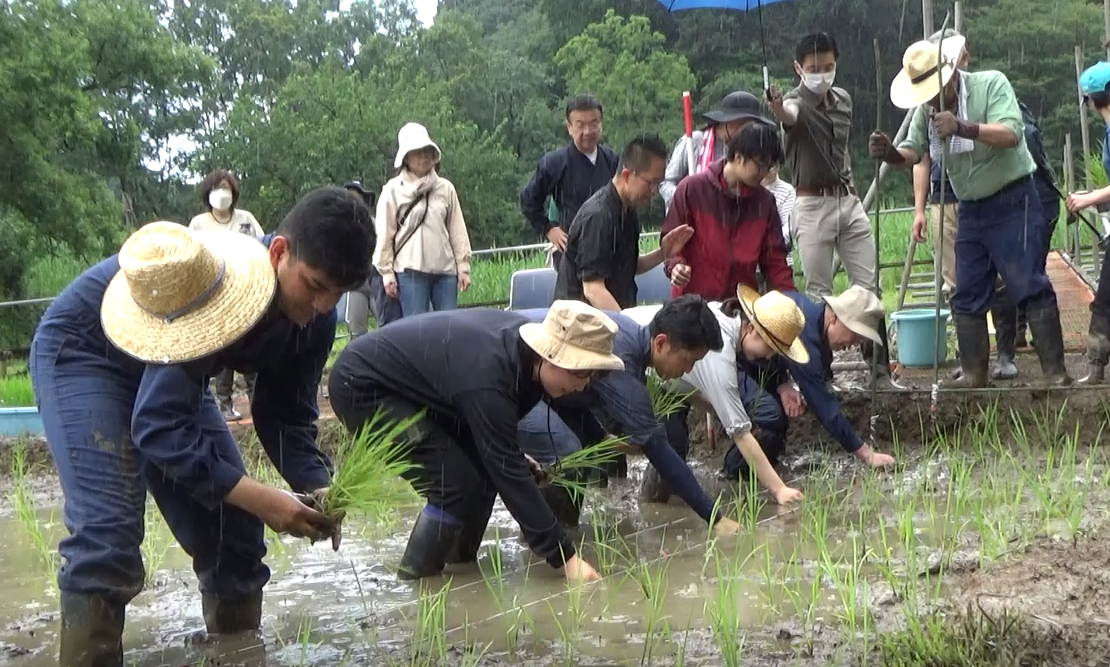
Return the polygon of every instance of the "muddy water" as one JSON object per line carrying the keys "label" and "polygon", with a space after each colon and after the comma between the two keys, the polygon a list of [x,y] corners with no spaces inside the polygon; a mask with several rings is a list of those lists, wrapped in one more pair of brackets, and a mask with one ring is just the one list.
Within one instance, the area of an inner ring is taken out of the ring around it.
{"label": "muddy water", "polygon": [[[651,660],[680,650],[686,628],[709,628],[714,606],[723,598],[733,599],[731,624],[741,631],[798,616],[798,603],[808,605],[815,592],[814,621],[835,623],[842,609],[840,596],[817,565],[823,549],[802,530],[803,512],[767,505],[746,521],[759,523],[739,537],[718,541],[717,558],[707,558],[705,524],[681,504],[635,506],[636,474],[632,480],[618,481],[594,501],[577,534],[589,559],[608,576],[598,584],[570,591],[559,573],[534,557],[519,538],[513,520],[499,503],[477,565],[414,585],[394,577],[414,511],[403,514],[392,529],[359,535],[348,530],[341,552],[269,535],[272,579],[266,590],[263,642],[243,640],[239,644],[198,645],[193,636],[203,628],[199,595],[188,557],[177,546],[156,511],[148,512],[148,535],[143,554],[150,571],[147,587],[129,608],[125,642],[127,665],[192,665],[222,655],[221,664],[268,665],[407,664],[413,646],[457,656],[456,663],[465,662],[463,646],[483,647],[486,659],[514,663],[523,658],[539,664],[641,664],[648,646],[654,647]],[[7,658],[30,667],[56,664],[57,593],[53,575],[26,529],[9,511],[0,520],[6,548],[0,554],[0,664]],[[850,516],[834,511],[828,517],[826,552],[836,558],[855,538],[858,548],[879,547],[877,533],[850,535],[844,528]],[[65,533],[59,506],[39,510],[39,523],[52,547]],[[916,526],[922,544],[932,544],[930,525]],[[444,586],[450,588],[441,609],[430,603]],[[496,577],[494,550],[500,554],[501,578]]]}

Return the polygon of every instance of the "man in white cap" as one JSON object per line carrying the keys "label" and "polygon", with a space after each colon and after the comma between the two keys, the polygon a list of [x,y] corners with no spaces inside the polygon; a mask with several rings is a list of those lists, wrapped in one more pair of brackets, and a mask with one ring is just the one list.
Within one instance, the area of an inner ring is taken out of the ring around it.
{"label": "man in white cap", "polygon": [[990,345],[986,316],[994,297],[996,275],[1001,274],[1012,301],[1025,308],[1047,385],[1063,386],[1072,383],[1064,364],[1064,346],[1056,296],[1045,270],[1042,248],[1047,227],[1032,176],[1037,167],[1026,145],[1022,114],[1009,80],[998,71],[960,72],[957,68],[965,46],[962,36],[943,39],[939,46],[923,40],[910,46],[903,59],[904,67],[892,84],[891,99],[899,108],[916,109],[907,139],[895,148],[889,137],[877,129],[869,139],[870,155],[896,166],[913,166],[927,153],[939,160],[944,142],[950,144],[944,168],[960,203],[960,222],[955,243],[957,280],[951,302],[963,373],[953,384],[971,388],[987,386],[989,379]]}
{"label": "man in white cap", "polygon": [[[32,342],[30,370],[47,438],[65,496],[64,519],[70,534],[58,545],[63,562],[58,575],[61,611],[59,663],[66,667],[123,667],[122,637],[126,606],[143,587],[144,569],[140,549],[148,489],[184,551],[191,555],[199,581],[207,632],[218,635],[260,630],[263,589],[271,574],[265,563],[264,523],[277,532],[339,542],[338,522],[313,509],[332,478],[330,460],[316,447],[317,387],[335,336],[336,304],[341,295],[366,279],[370,258],[369,210],[359,199],[339,188],[320,188],[300,199],[273,234],[261,240],[228,231],[195,232],[175,223],[153,222],[135,232],[116,255],[85,271],[58,296],[43,315]],[[208,388],[208,379],[217,367],[258,373],[251,412],[263,449],[298,496],[248,478],[237,445]]]}
{"label": "man in white cap", "polygon": [[[809,361],[802,363],[790,358],[785,358],[790,374],[804,402],[824,428],[845,450],[873,468],[885,468],[893,465],[895,460],[892,456],[875,451],[854,429],[842,411],[839,402],[829,390],[828,381],[832,376],[831,364],[834,352],[861,345],[866,340],[878,345],[883,343],[878,329],[885,324],[883,304],[876,294],[859,286],[852,286],[840,295],[823,297],[822,301],[815,301],[797,292],[786,294],[796,302],[805,315],[806,325],[799,337],[809,354]],[[792,417],[800,416],[801,411],[796,403],[786,411]]]}
{"label": "man in white cap", "polygon": [[414,524],[397,576],[408,581],[438,575],[446,565],[474,560],[497,495],[501,497],[534,552],[573,581],[589,581],[599,578],[593,567],[577,555],[574,545],[549,510],[517,441],[517,424],[544,396],[556,398],[585,389],[599,374],[622,370],[625,364],[611,352],[618,325],[600,311],[580,301],[555,301],[542,323],[536,323],[517,312],[486,309],[471,309],[437,312],[404,319],[352,341],[339,356],[329,375],[329,396],[338,419],[354,433],[377,414],[401,422],[421,415],[407,432],[408,458],[415,466],[403,475],[428,502]]}

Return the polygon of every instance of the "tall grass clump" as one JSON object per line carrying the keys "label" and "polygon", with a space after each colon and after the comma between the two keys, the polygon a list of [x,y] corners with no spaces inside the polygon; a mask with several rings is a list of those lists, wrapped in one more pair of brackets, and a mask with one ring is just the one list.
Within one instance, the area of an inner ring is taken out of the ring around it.
{"label": "tall grass clump", "polygon": [[0,406],[9,407],[31,407],[36,405],[30,375],[17,375],[0,379]]}

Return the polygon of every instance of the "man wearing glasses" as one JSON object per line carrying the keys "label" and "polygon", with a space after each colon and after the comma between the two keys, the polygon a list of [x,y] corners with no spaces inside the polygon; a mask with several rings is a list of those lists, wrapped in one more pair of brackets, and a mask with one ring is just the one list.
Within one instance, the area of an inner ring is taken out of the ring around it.
{"label": "man wearing glasses", "polygon": [[555,299],[572,299],[584,301],[601,310],[616,311],[637,305],[636,276],[651,270],[683,248],[694,232],[688,225],[677,225],[661,238],[659,248],[643,255],[639,252],[640,223],[636,209],[646,206],[657,192],[663,177],[669,150],[657,135],[649,134],[636,137],[624,148],[618,170],[611,182],[592,196],[582,205],[571,224],[556,283]]}
{"label": "man wearing glasses", "polygon": [[761,184],[772,169],[783,162],[784,151],[776,130],[768,124],[752,123],[741,128],[729,141],[725,158],[714,162],[708,170],[683,180],[676,189],[662,230],[664,234],[685,227],[693,229],[692,239],[666,261],[665,269],[674,286],[673,295],[696,294],[710,301],[723,301],[734,296],[740,283],[757,290],[757,267],[765,278],[767,290],[796,291],[791,270],[787,263],[781,221],[774,195]]}

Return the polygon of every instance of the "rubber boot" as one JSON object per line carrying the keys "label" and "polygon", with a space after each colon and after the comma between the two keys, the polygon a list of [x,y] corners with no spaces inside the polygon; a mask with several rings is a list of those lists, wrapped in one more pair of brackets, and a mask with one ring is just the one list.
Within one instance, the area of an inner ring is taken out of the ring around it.
{"label": "rubber boot", "polygon": [[260,630],[261,626],[262,604],[262,591],[255,593],[236,600],[219,599],[212,595],[202,594],[202,611],[208,635],[228,635]]}
{"label": "rubber boot", "polygon": [[1058,307],[1053,295],[1035,302],[1030,300],[1027,305],[1028,326],[1035,342],[1035,348],[1041,364],[1045,385],[1052,387],[1061,387],[1070,385],[1072,381],[1066,370],[1064,342]]}
{"label": "rubber boot", "polygon": [[648,503],[655,503],[664,504],[668,502],[672,494],[671,490],[668,486],[662,479],[655,467],[649,463],[645,469],[642,480],[639,492],[639,498],[641,502]]}
{"label": "rubber boot", "polygon": [[1018,327],[1018,310],[1004,289],[995,293],[991,312],[994,323],[997,352],[996,364],[992,372],[992,378],[997,380],[1002,379],[1008,380],[1016,377],[1018,373],[1015,361],[1016,347],[1015,349]]}
{"label": "rubber boot", "polygon": [[489,523],[496,497],[495,491],[486,495],[474,505],[474,510],[466,519],[456,538],[446,556],[444,561],[448,565],[465,565],[477,562],[477,555]]}
{"label": "rubber boot", "polygon": [[876,377],[879,388],[887,388],[901,390],[906,388],[895,381],[890,373],[889,342],[885,315],[878,330],[882,343],[878,348],[878,358],[876,362],[874,354],[876,343],[865,338],[860,346],[862,358],[868,363]]}
{"label": "rubber boot", "polygon": [[125,617],[125,605],[114,603],[99,595],[91,595],[62,591],[60,595],[61,609],[59,663],[62,667],[123,667],[122,637]]}
{"label": "rubber boot", "polygon": [[1092,313],[1089,327],[1087,348],[1088,370],[1088,375],[1078,381],[1082,384],[1103,384],[1105,380],[1105,369],[1110,359],[1110,317]]}
{"label": "rubber boot", "polygon": [[1027,318],[1025,308],[1017,308],[1017,324],[1015,340],[1015,349],[1024,349],[1030,346],[1027,336]]}
{"label": "rubber boot", "polygon": [[961,373],[959,377],[942,383],[944,388],[982,388],[988,386],[988,376],[990,360],[990,339],[985,315],[981,316],[955,313],[953,319],[956,330],[961,363]]}
{"label": "rubber boot", "polygon": [[422,511],[416,520],[398,570],[398,576],[400,580],[410,581],[438,575],[443,571],[448,553],[454,544],[461,530],[461,526],[449,524],[432,517],[426,511]]}

